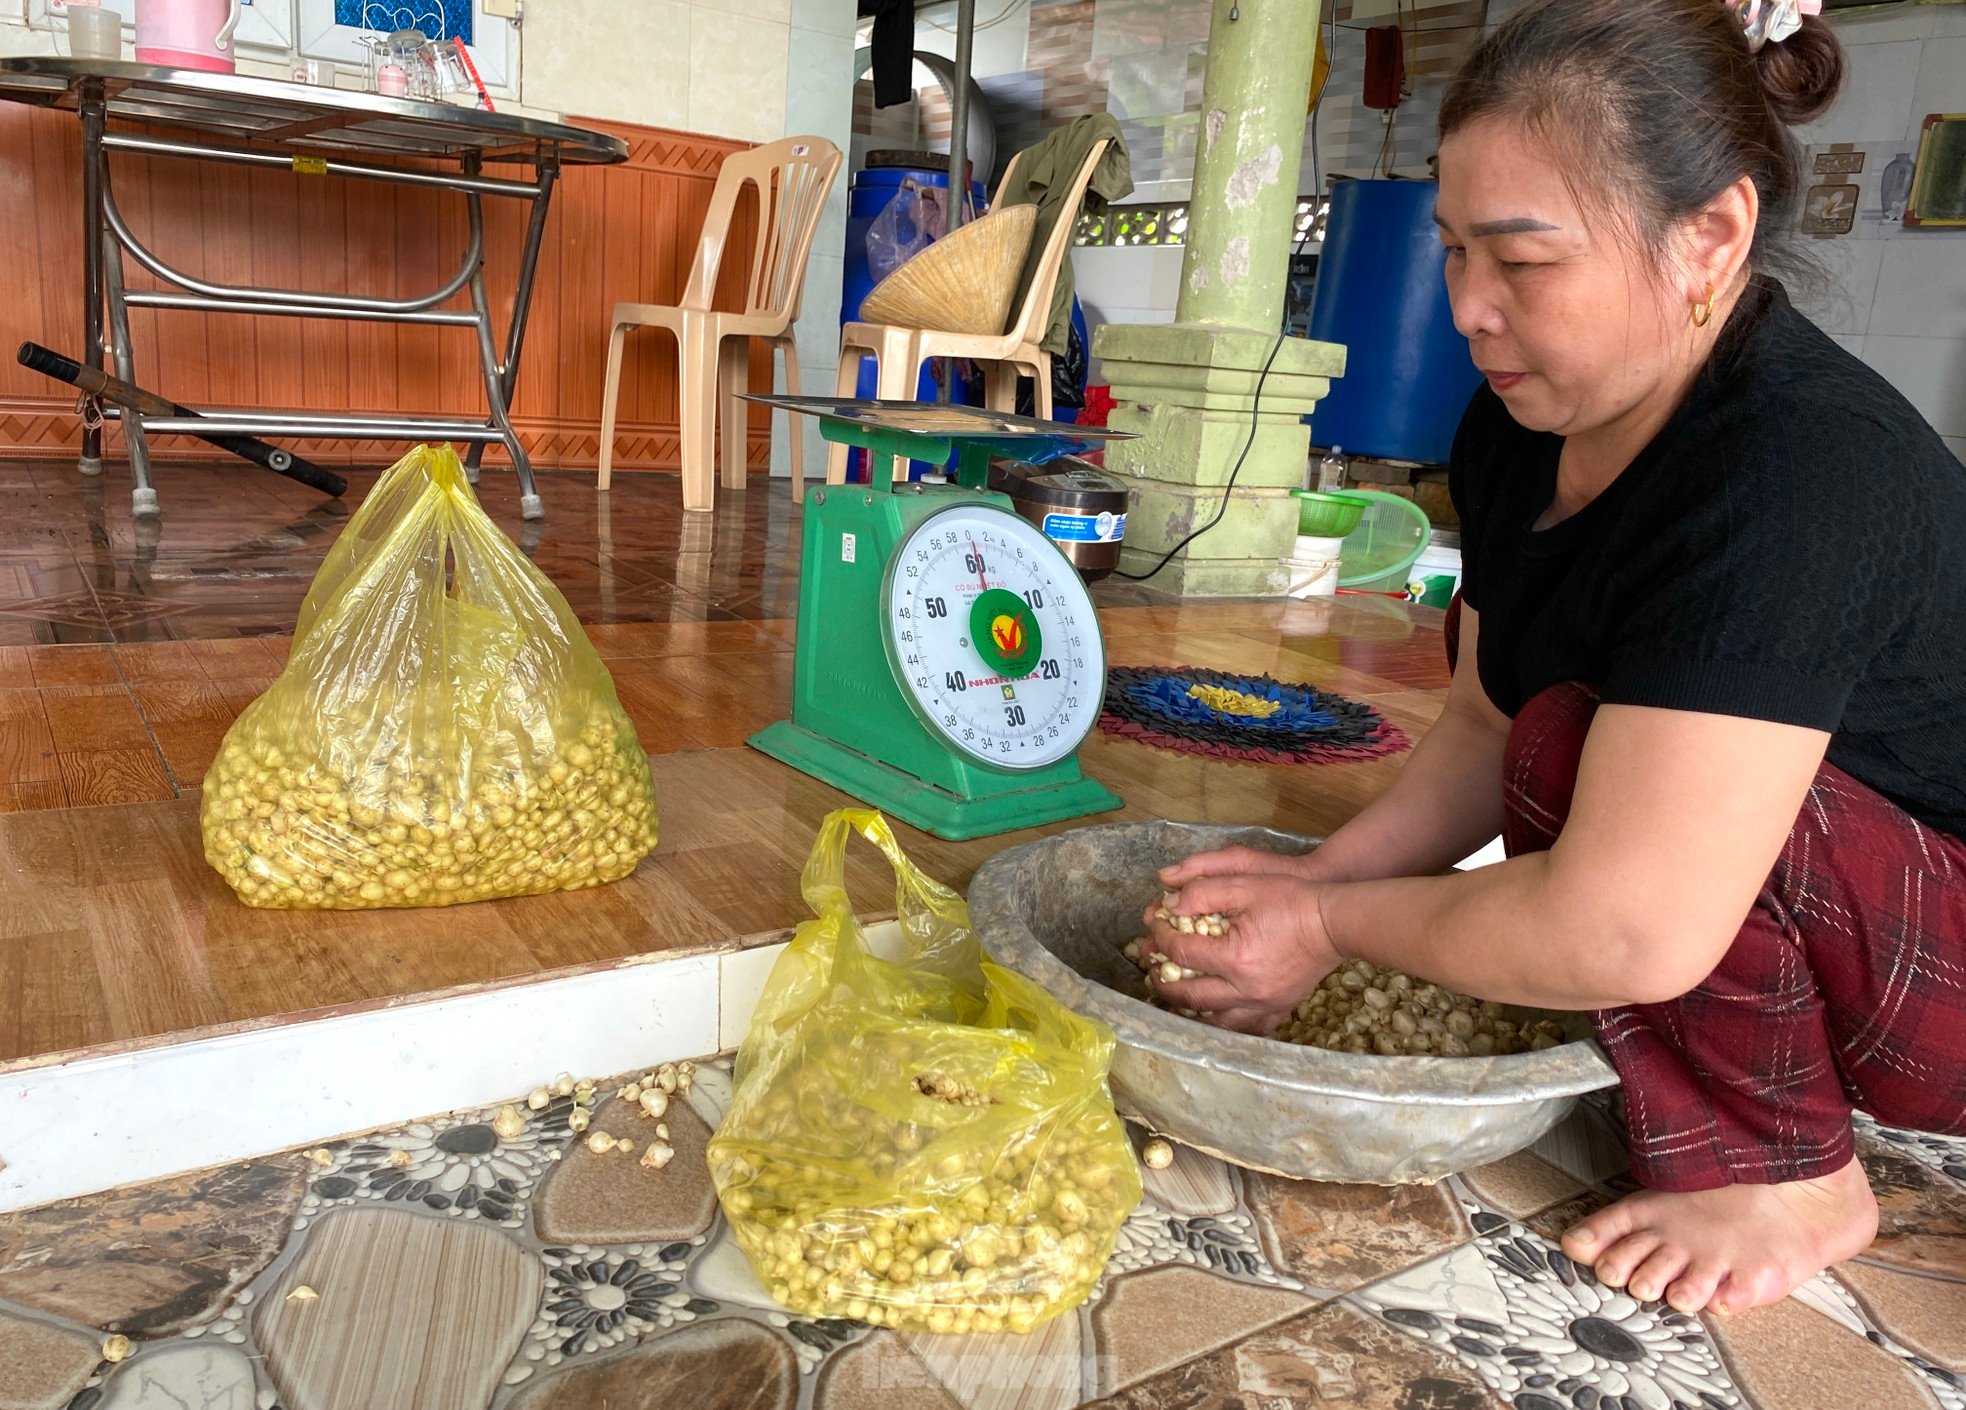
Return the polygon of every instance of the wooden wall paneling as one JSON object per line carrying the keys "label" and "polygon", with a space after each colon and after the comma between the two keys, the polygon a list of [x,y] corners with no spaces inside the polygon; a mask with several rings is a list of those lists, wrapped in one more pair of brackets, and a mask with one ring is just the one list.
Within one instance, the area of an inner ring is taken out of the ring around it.
{"label": "wooden wall paneling", "polygon": [[[248,172],[251,216],[250,279],[242,280],[258,287],[288,289],[302,284],[301,263],[300,182],[289,173],[254,170]],[[303,369],[307,331],[315,320],[255,318],[257,405],[309,405]],[[264,238],[259,232],[279,232],[289,238]]]}
{"label": "wooden wall paneling", "polygon": [[[632,159],[618,168],[571,168],[562,175],[542,252],[514,412],[515,425],[541,468],[591,468],[595,461],[609,309],[614,300],[671,301],[685,283],[718,167],[741,144],[648,128],[592,122],[626,139]],[[449,194],[120,154],[112,160],[118,202],[141,240],[189,274],[223,281],[385,294],[426,287],[448,276],[468,232],[463,201]],[[484,404],[473,336],[468,330],[136,310],[131,315],[139,381],[190,405],[479,414]],[[0,273],[0,337],[31,338],[76,356],[81,349],[79,133],[73,115],[0,105],[0,227],[25,233],[20,258]],[[662,334],[645,334],[629,343],[617,465],[626,471],[677,467],[675,349]],[[80,435],[66,391],[9,361],[0,366],[0,460],[71,453]],[[487,281],[500,352],[507,334],[528,208],[525,203],[487,198]],[[719,306],[736,307],[757,219],[748,201],[739,213],[720,286]],[[323,462],[385,463],[401,452],[398,444],[311,442],[305,452]],[[768,417],[750,415],[748,457],[755,467],[769,463]],[[208,456],[202,443],[176,437],[155,441],[159,461]],[[154,278],[125,261],[130,288],[155,287]],[[768,358],[753,350],[753,387],[766,386]]]}
{"label": "wooden wall paneling", "polygon": [[[309,178],[296,182],[299,229],[298,286],[313,289],[347,289],[348,279],[345,181]],[[350,324],[340,319],[308,319],[301,331],[302,393],[306,407],[347,407],[350,403]],[[319,447],[309,447],[306,454],[317,455]]]}

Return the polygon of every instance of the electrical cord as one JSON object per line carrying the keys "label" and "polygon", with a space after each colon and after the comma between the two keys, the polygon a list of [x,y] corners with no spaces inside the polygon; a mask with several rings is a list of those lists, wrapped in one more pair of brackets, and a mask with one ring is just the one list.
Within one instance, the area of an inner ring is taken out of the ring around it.
{"label": "electrical cord", "polygon": [[[1249,432],[1224,487],[1222,499],[1209,522],[1194,530],[1167,551],[1152,568],[1141,574],[1115,570],[1114,576],[1132,581],[1146,581],[1166,568],[1176,554],[1221,522],[1231,501],[1237,479],[1260,427],[1261,398],[1272,366],[1288,334],[1287,311],[1284,323],[1279,330],[1261,370],[1253,396]],[[1325,95],[1329,90],[1331,76],[1327,73],[1326,82],[1311,110],[1310,118],[1313,179],[1312,211],[1293,249],[1292,262],[1300,257],[1317,227],[1317,208],[1322,199],[1323,183],[1318,150],[1318,121]],[[1327,19],[1330,24],[1327,57],[1335,65],[1335,4],[1326,0]]]}

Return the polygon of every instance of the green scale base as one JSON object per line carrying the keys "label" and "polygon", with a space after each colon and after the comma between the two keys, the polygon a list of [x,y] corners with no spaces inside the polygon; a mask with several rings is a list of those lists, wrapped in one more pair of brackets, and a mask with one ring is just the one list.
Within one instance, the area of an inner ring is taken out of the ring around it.
{"label": "green scale base", "polygon": [[[1047,766],[1021,770],[1000,769],[967,756],[935,731],[903,694],[884,634],[884,589],[897,548],[918,523],[953,505],[974,504],[1017,519],[1011,500],[984,488],[990,454],[1015,454],[1021,442],[984,436],[948,438],[860,425],[827,416],[820,425],[825,438],[869,449],[883,467],[891,454],[945,463],[958,444],[962,454],[956,485],[817,485],[806,492],[792,718],[771,725],[748,740],[751,746],[925,832],[957,842],[1067,820],[1123,806],[1118,796],[1080,771],[1075,753]],[[1028,675],[1036,658],[993,662],[1006,675]],[[1093,687],[1104,688],[1103,650],[1096,654]],[[1088,597],[1083,612],[1097,626]]]}
{"label": "green scale base", "polygon": [[1068,820],[1121,807],[1122,800],[1095,780],[1080,774],[1065,780],[1041,781],[1044,774],[1005,781],[1001,792],[961,795],[936,787],[911,774],[788,721],[778,721],[749,739],[750,746],[829,784],[911,826],[947,840],[960,841]]}

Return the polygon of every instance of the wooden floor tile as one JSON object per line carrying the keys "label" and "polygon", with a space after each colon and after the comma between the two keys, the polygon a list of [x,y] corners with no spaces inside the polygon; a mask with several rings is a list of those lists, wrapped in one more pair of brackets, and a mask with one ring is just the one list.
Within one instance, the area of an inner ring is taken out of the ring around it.
{"label": "wooden floor tile", "polygon": [[95,645],[29,647],[26,652],[34,684],[43,687],[113,685],[122,683],[110,647]]}
{"label": "wooden floor tile", "polygon": [[124,677],[134,684],[163,680],[204,682],[210,680],[192,643],[184,641],[121,643],[113,648]]}
{"label": "wooden floor tile", "polygon": [[60,771],[70,807],[81,807],[150,802],[174,798],[177,793],[155,747],[64,751],[59,756]]}
{"label": "wooden floor tile", "polygon": [[56,687],[40,692],[55,748],[63,753],[73,750],[149,748],[152,743],[133,696],[125,687]]}
{"label": "wooden floor tile", "polygon": [[0,783],[0,812],[22,812],[63,807],[67,801],[63,787],[58,778],[49,781]]}
{"label": "wooden floor tile", "polygon": [[154,730],[159,724],[198,721],[229,722],[236,714],[227,701],[224,691],[215,683],[203,679],[149,681],[136,684],[133,690],[139,709]]}

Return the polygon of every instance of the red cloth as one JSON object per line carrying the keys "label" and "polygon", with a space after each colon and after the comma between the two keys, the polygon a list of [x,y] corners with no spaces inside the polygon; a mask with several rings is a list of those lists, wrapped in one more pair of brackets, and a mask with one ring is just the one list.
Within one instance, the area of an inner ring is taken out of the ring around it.
{"label": "red cloth", "polygon": [[[1676,1191],[1813,1178],[1837,1170],[1854,1155],[1850,1113],[1855,1104],[1888,1124],[1950,1134],[1966,1132],[1966,841],[1931,829],[1827,762],[1820,769],[1786,845],[1730,950],[1706,981],[1674,1001],[1593,1012],[1590,1020],[1624,1083],[1633,1175],[1651,1188]],[[1569,813],[1583,744],[1599,703],[1596,690],[1573,682],[1552,686],[1530,700],[1513,722],[1505,758],[1505,844],[1511,856],[1552,846]]]}

